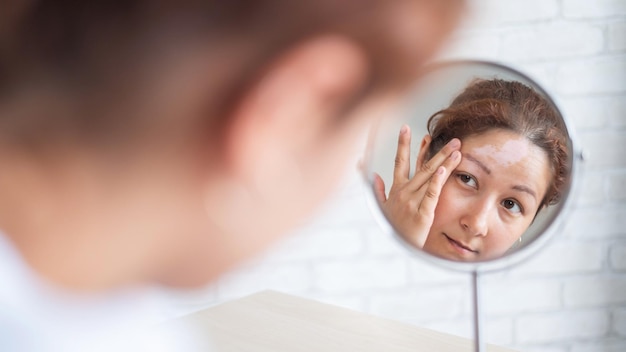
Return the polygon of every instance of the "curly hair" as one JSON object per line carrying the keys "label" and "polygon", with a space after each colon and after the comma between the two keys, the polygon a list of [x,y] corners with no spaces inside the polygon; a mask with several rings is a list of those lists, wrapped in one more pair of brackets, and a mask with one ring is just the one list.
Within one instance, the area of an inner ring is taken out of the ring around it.
{"label": "curly hair", "polygon": [[430,158],[453,138],[461,139],[486,132],[493,129],[502,129],[511,131],[523,136],[546,153],[550,164],[552,179],[546,195],[541,203],[542,206],[553,205],[559,202],[569,173],[568,142],[568,135],[566,127],[559,113],[550,101],[530,87],[516,81],[475,79],[453,101],[450,106],[433,114],[428,121],[428,130],[432,138],[429,151]]}

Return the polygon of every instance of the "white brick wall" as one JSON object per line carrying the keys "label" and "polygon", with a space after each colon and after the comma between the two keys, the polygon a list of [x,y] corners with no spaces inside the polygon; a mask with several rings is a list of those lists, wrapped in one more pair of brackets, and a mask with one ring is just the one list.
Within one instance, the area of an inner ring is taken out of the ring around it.
{"label": "white brick wall", "polygon": [[622,0],[596,0],[592,1],[586,0],[563,0],[563,16],[566,18],[576,19],[609,18],[622,17],[626,15],[626,3]]}
{"label": "white brick wall", "polygon": [[320,260],[314,264],[313,270],[314,274],[313,282],[314,288],[324,293],[351,292],[349,291],[360,292],[377,288],[394,290],[401,289],[408,285],[406,260],[403,258],[388,256],[377,258],[355,258],[351,260],[344,259]]}
{"label": "white brick wall", "polygon": [[538,280],[534,279],[521,279],[517,277],[511,278],[486,281],[483,290],[483,301],[485,305],[485,313],[489,315],[509,317],[514,315],[535,312],[540,312],[548,310],[558,310],[562,305],[562,284],[558,281],[542,278]]}
{"label": "white brick wall", "polygon": [[579,310],[575,311],[562,311],[557,314],[553,312],[526,314],[516,319],[515,329],[519,343],[526,344],[538,344],[538,343],[583,341],[587,339],[602,337],[610,331],[610,316],[608,312],[604,310]]}
{"label": "white brick wall", "polygon": [[[504,31],[500,34],[501,46],[501,60],[527,61],[545,59],[567,58],[597,54],[602,51],[605,45],[603,29],[600,25],[563,22],[538,23],[529,28],[525,26],[520,26]],[[553,45],[556,41],[559,45]],[[523,1],[518,3],[525,4]]]}
{"label": "white brick wall", "polygon": [[626,22],[617,22],[609,24],[608,41],[608,47],[610,51],[618,52],[626,50]]}
{"label": "white brick wall", "polygon": [[622,308],[620,309],[616,309],[613,313],[613,322],[614,332],[619,335],[622,336],[626,336],[626,308]]}
{"label": "white brick wall", "polygon": [[572,278],[564,283],[564,289],[563,298],[565,306],[574,308],[583,307],[602,307],[621,304],[626,306],[626,276],[606,275],[601,276],[592,276],[577,278]]}
{"label": "white brick wall", "polygon": [[618,272],[626,272],[626,241],[621,243],[617,243],[613,245],[610,249],[610,254],[609,259],[610,267],[613,271]]}
{"label": "white brick wall", "polygon": [[[517,267],[484,278],[483,296],[488,341],[525,351],[542,352],[609,352],[626,351],[626,0],[468,0],[473,13],[442,54],[444,58],[467,57],[488,59],[511,64],[529,74],[551,91],[575,126],[582,145],[589,155],[580,192],[562,233],[537,255]],[[224,277],[218,283],[198,292],[166,294],[169,304],[164,307],[163,316],[182,314],[263,289],[275,289],[427,327],[471,337],[470,285],[468,275],[444,271],[412,256],[390,236],[381,232],[365,202],[361,180],[355,173],[348,178],[343,188],[315,220],[239,270]]]}

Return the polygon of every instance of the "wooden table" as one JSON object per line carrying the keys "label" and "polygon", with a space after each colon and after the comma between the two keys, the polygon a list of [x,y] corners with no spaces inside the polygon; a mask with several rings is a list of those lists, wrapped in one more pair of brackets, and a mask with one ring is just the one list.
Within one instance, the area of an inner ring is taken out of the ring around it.
{"label": "wooden table", "polygon": [[[473,345],[471,340],[378,317],[298,297],[272,291],[266,291],[218,305],[178,319],[170,323],[191,325],[193,329],[198,329],[209,339],[216,352],[282,352],[349,352],[353,351],[374,352],[444,352],[473,351]],[[489,352],[511,352],[511,350],[495,346],[488,346]]]}

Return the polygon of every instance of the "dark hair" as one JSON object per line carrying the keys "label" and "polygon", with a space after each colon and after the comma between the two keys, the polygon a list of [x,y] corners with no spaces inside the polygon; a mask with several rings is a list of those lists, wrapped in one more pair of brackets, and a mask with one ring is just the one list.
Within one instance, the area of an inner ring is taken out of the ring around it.
{"label": "dark hair", "polygon": [[429,151],[431,157],[453,138],[463,139],[469,136],[480,134],[493,129],[502,129],[511,131],[525,137],[545,152],[548,158],[552,174],[552,181],[542,202],[543,206],[556,204],[560,200],[569,170],[568,145],[568,136],[566,127],[559,113],[550,101],[530,87],[519,82],[496,79],[489,80],[477,79],[468,85],[461,94],[456,97],[448,108],[439,111],[432,115],[428,122],[428,129],[432,139]]}
{"label": "dark hair", "polygon": [[[189,46],[200,43],[211,50],[217,62],[228,62],[228,70],[216,67],[216,74],[208,79],[219,88],[204,116],[224,116],[251,81],[258,79],[263,67],[280,52],[297,41],[315,34],[328,32],[342,34],[359,44],[368,56],[371,73],[368,87],[394,87],[400,82],[408,84],[415,68],[411,59],[400,62],[401,53],[407,50],[402,43],[388,40],[390,11],[386,11],[390,3],[383,0],[317,1],[265,0],[48,0],[33,1],[9,0],[0,3],[0,108],[5,102],[17,101],[22,91],[40,91],[47,87],[82,105],[51,116],[56,110],[25,114],[18,118],[5,113],[0,116],[0,135],[20,143],[39,142],[55,135],[69,136],[91,140],[95,136],[111,137],[111,131],[141,129],[142,125],[126,117],[103,112],[108,108],[115,106],[120,99],[132,100],[130,94],[119,89],[119,85],[132,92],[137,76],[150,74],[146,69],[154,56],[175,52],[189,52]],[[442,12],[459,0],[430,0],[429,5]]]}

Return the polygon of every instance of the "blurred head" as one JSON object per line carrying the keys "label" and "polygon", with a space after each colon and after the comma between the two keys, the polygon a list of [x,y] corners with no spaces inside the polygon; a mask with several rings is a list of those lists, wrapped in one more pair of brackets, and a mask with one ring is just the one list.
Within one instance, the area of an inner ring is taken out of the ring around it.
{"label": "blurred head", "polygon": [[95,289],[148,282],[187,287],[206,283],[245,258],[251,256],[304,219],[333,188],[364,128],[374,119],[382,117],[415,78],[420,64],[429,58],[457,21],[461,0],[378,1],[374,0],[336,1],[239,0],[231,1],[65,1],[11,1],[0,4],[0,159],[5,166],[0,178],[0,228],[10,237],[30,265],[47,279],[72,288]]}
{"label": "blurred head", "polygon": [[428,124],[430,135],[429,155],[433,155],[452,138],[459,138],[462,142],[462,161],[443,187],[435,214],[435,220],[423,249],[446,258],[460,260],[481,260],[494,258],[502,255],[522,236],[540,210],[559,201],[568,171],[568,139],[566,129],[560,115],[549,101],[529,87],[519,82],[495,79],[491,80],[478,80],[472,83],[457,97],[448,108],[438,112],[431,117]]}

